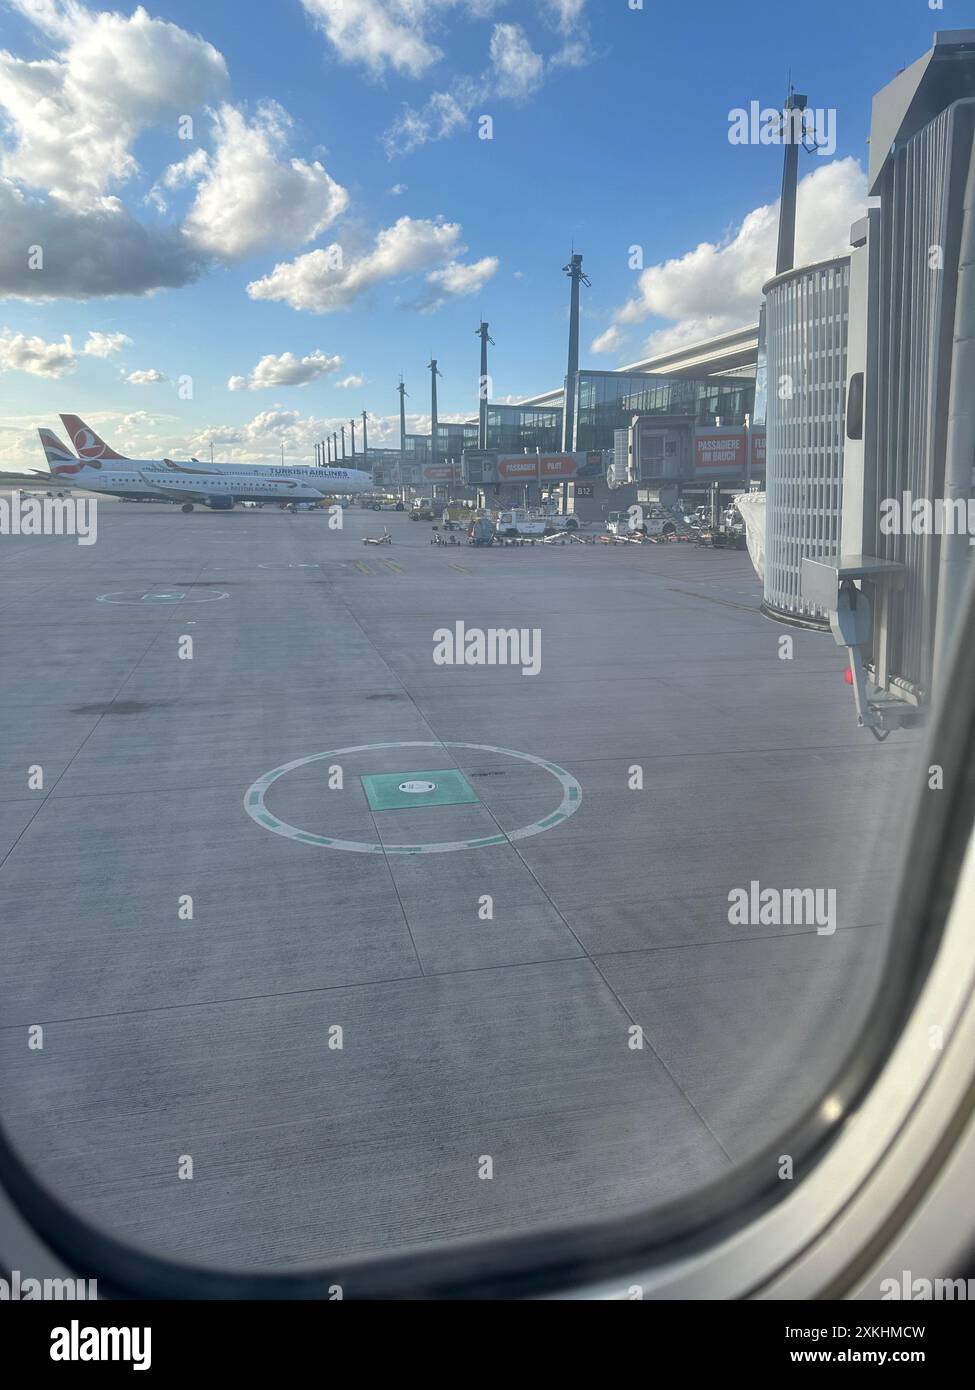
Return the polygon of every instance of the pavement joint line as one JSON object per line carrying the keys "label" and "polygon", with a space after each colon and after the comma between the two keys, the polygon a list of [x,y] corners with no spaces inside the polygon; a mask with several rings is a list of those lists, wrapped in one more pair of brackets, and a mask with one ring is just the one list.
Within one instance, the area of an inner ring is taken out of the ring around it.
{"label": "pavement joint line", "polygon": [[[252,995],[225,996],[209,999],[161,1004],[143,1008],[120,1009],[96,1013],[49,1018],[41,1016],[34,1020],[47,1026],[61,1026],[130,1017],[145,1017],[158,1014],[296,998],[333,993],[337,991],[374,989],[431,980],[502,971],[516,971],[591,959],[582,950],[576,955],[544,957],[536,960],[493,963],[425,974],[418,965],[418,973],[325,985],[309,986],[301,989],[273,991]],[[23,1031],[24,1023],[2,1023],[0,1027],[0,1034]]]}
{"label": "pavement joint line", "polygon": [[[540,892],[586,959],[624,1016],[635,1026],[641,1026],[609,981],[551,894],[545,887],[525,857],[519,844],[511,844],[512,848]],[[666,1076],[729,1163],[733,1164],[734,1160],[671,1070],[657,1052],[644,1029],[643,1034],[646,1045],[644,1051],[649,1051],[659,1064]],[[501,826],[493,812],[486,807],[500,830]]]}
{"label": "pavement joint line", "polygon": [[[635,948],[616,951],[599,951],[591,957],[581,945],[578,953],[566,956],[543,957],[535,960],[493,963],[450,970],[379,978],[375,980],[350,981],[332,985],[309,986],[303,989],[275,991],[254,995],[224,996],[209,999],[156,1005],[145,1008],[106,1011],[93,1014],[72,1015],[52,1018],[40,1016],[37,1021],[47,1026],[60,1026],[126,1017],[143,1017],[155,1014],[293,998],[338,991],[378,988],[413,982],[500,971],[513,971],[584,960],[596,965],[599,959],[675,950],[711,949],[727,945],[742,946],[751,942],[789,940],[798,935],[811,935],[811,932],[763,935]],[[890,926],[886,921],[839,926],[836,933]],[[0,1034],[23,1031],[23,1023],[0,1023]]]}
{"label": "pavement joint line", "polygon": [[[804,929],[796,931],[783,931],[778,933],[756,934],[734,938],[717,939],[689,942],[679,942],[596,952],[595,959],[679,950],[710,949],[726,946],[741,947],[753,942],[781,941],[790,940],[803,936],[819,936],[815,929]],[[835,934],[887,927],[890,923],[878,922],[853,923],[837,926]]]}
{"label": "pavement joint line", "polygon": [[[40,800],[36,810],[0,860],[0,871],[2,869],[55,791],[57,786],[67,773],[92,737],[106,716],[105,710],[98,717],[54,782]],[[149,643],[125,677],[109,704],[112,705],[117,701],[127,685],[162,635],[161,627],[152,637]]]}

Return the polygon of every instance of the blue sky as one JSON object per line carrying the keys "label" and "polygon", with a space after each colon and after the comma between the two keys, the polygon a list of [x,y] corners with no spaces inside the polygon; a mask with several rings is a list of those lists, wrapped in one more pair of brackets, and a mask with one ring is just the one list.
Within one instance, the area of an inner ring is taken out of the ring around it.
{"label": "blue sky", "polygon": [[[405,373],[413,428],[426,424],[429,354],[439,358],[441,413],[460,418],[476,410],[477,324],[482,313],[491,323],[493,396],[512,399],[559,385],[564,371],[567,281],[559,274],[574,242],[594,283],[584,294],[583,363],[611,368],[660,346],[752,320],[772,252],[782,149],[729,143],[729,112],[752,102],[782,104],[789,74],[814,105],[835,113],[835,152],[801,156],[800,260],[843,251],[844,230],[862,205],[871,95],[929,47],[934,29],[975,26],[975,4],[946,0],[940,11],[921,0],[832,0],[792,8],[762,0],[672,2],[623,0],[277,0],[271,3],[171,0],[108,11],[63,0],[0,0],[0,315],[0,468],[38,464],[32,424],[56,425],[61,409],[90,417],[125,448],[189,455],[213,437],[220,458],[311,457],[312,439],[366,408],[374,418],[370,441],[395,440],[396,380]],[[45,266],[24,271],[25,244],[44,248]],[[193,140],[178,139],[178,118],[193,117]],[[493,139],[477,138],[481,116],[493,118]],[[192,378],[192,399],[181,398],[176,383]],[[642,247],[643,269],[632,267],[631,246]]]}

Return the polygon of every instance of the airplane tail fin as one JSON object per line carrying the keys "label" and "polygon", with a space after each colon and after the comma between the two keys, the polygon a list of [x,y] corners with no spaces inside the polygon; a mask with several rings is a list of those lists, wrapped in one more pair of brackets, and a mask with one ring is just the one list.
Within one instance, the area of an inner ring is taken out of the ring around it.
{"label": "airplane tail fin", "polygon": [[116,452],[101,439],[99,435],[78,416],[69,414],[61,414],[61,419],[80,458],[91,466],[99,467],[105,462],[129,462],[126,457]]}
{"label": "airplane tail fin", "polygon": [[84,467],[84,463],[72,454],[68,448],[49,430],[39,428],[38,432],[48,465],[51,474],[61,475],[66,474],[76,474]]}

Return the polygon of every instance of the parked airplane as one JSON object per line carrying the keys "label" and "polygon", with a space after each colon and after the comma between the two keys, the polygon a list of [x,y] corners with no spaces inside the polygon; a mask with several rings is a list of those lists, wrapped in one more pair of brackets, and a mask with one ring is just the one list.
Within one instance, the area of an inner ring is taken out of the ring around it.
{"label": "parked airplane", "polygon": [[179,473],[241,479],[241,488],[232,490],[235,500],[266,500],[269,494],[262,488],[249,492],[243,484],[255,485],[256,478],[288,479],[313,489],[322,495],[344,495],[373,490],[372,474],[366,471],[335,466],[321,467],[302,466],[202,464],[196,459],[192,460],[193,467],[166,459],[158,460],[130,459],[117,453],[88,425],[76,415],[62,414],[61,418],[78,454],[78,461],[91,468],[108,472],[141,472],[149,476],[159,472],[168,474]]}
{"label": "parked airplane", "polygon": [[323,493],[303,482],[291,479],[260,476],[242,481],[238,473],[228,470],[226,476],[215,476],[211,473],[187,476],[180,472],[163,480],[159,475],[148,475],[140,471],[138,475],[150,495],[163,496],[182,503],[182,512],[192,512],[195,503],[201,503],[213,509],[231,509],[236,501],[281,501],[296,510],[299,503],[323,505]]}
{"label": "parked airplane", "polygon": [[50,430],[41,429],[39,435],[52,475],[95,493],[136,499],[163,496],[182,502],[184,511],[191,511],[197,501],[213,509],[231,509],[237,501],[277,501],[289,504],[304,502],[322,503],[323,490],[307,481],[312,469],[289,470],[305,477],[273,476],[270,470],[189,468],[165,462],[151,471],[149,463],[143,468],[114,454],[105,467],[100,459],[88,460],[74,456]]}

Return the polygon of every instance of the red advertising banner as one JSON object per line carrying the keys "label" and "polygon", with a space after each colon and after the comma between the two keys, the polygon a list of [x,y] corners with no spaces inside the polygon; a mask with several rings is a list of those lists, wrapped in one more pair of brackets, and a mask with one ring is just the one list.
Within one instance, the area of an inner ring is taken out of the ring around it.
{"label": "red advertising banner", "polygon": [[502,455],[498,458],[497,471],[499,482],[520,482],[564,480],[599,477],[602,471],[602,456],[599,452],[532,455]]}
{"label": "red advertising banner", "polygon": [[711,431],[699,430],[695,432],[695,477],[719,477],[731,474],[744,476],[746,439],[744,430],[715,430]]}
{"label": "red advertising banner", "polygon": [[766,432],[762,430],[752,431],[752,470],[766,469]]}
{"label": "red advertising banner", "polygon": [[423,480],[436,483],[462,481],[462,471],[459,465],[430,465],[422,467]]}
{"label": "red advertising banner", "polygon": [[539,479],[548,480],[559,478],[574,478],[577,472],[576,459],[570,454],[564,455],[527,455],[501,456],[498,461],[498,474],[501,481],[530,481]]}

